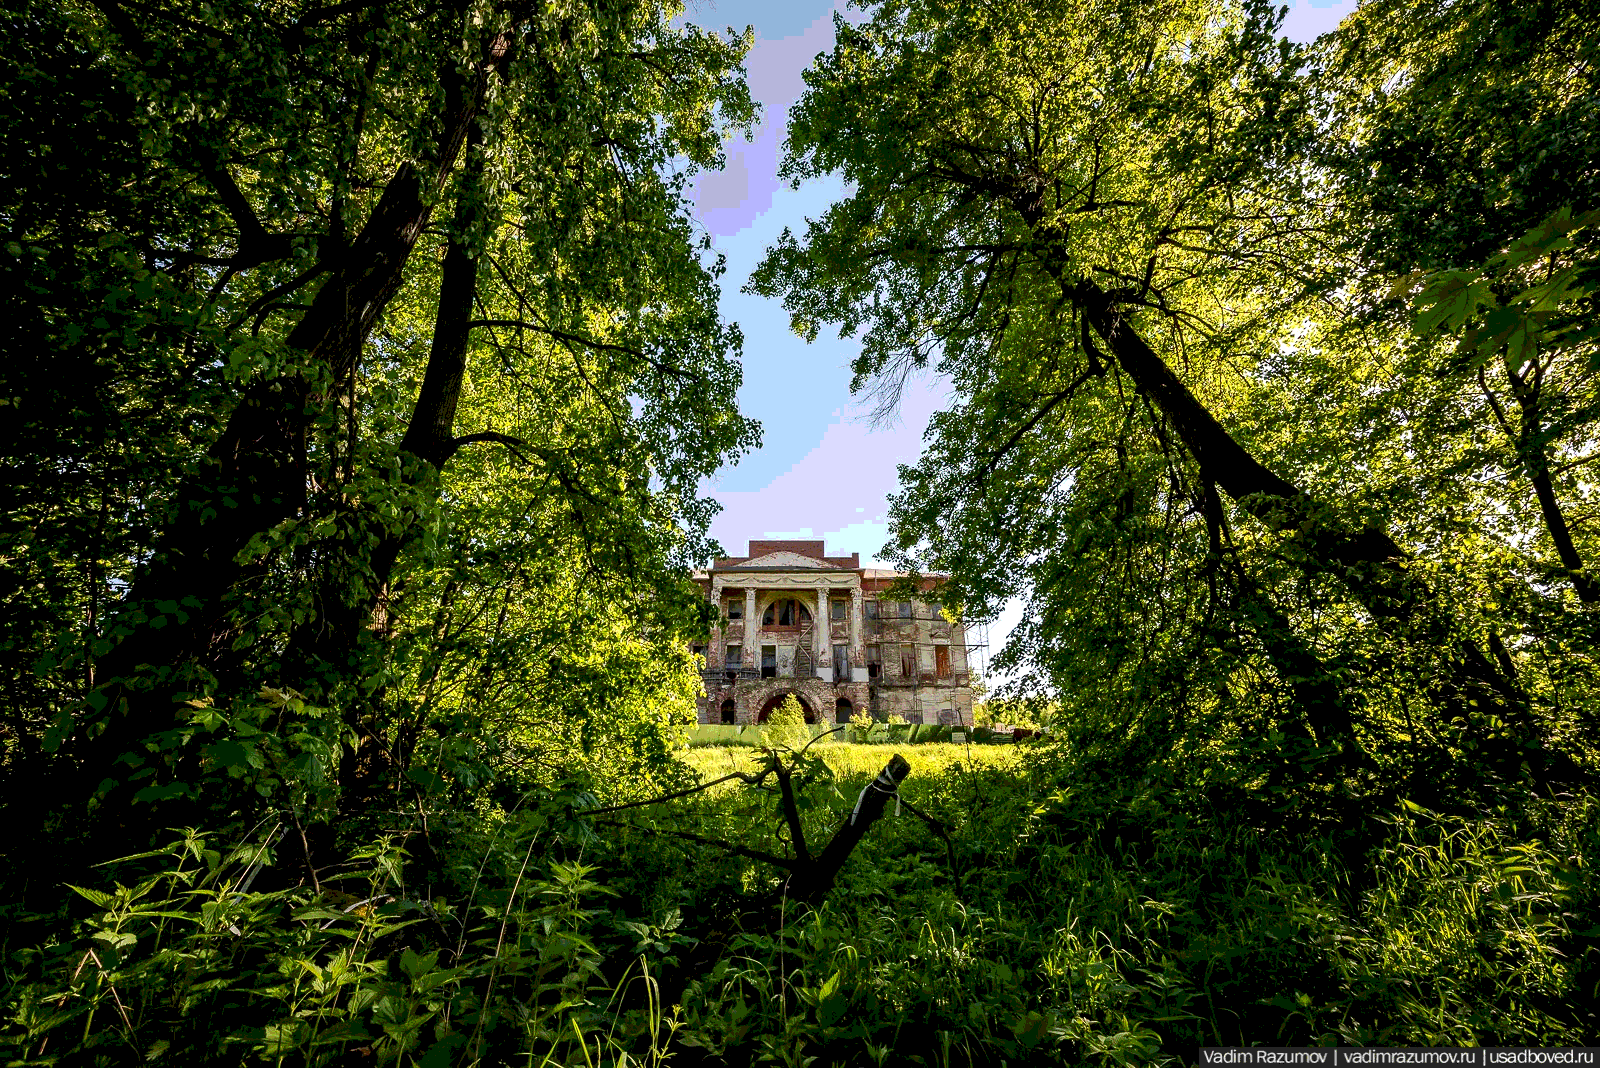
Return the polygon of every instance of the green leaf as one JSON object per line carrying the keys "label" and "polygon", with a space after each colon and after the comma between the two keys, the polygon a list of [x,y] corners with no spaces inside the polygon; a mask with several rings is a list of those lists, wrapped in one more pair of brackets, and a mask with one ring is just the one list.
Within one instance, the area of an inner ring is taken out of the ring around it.
{"label": "green leaf", "polygon": [[401,956],[400,965],[402,971],[413,980],[433,970],[436,965],[439,953],[435,951],[426,955],[418,955],[408,947]]}
{"label": "green leaf", "polygon": [[377,928],[373,933],[372,937],[376,939],[385,937],[393,933],[415,924],[423,922],[422,918],[417,918],[396,923],[384,925]]}
{"label": "green leaf", "polygon": [[407,770],[406,775],[410,780],[418,785],[425,791],[431,793],[443,790],[449,785],[449,781],[435,770],[425,767],[414,767]]}
{"label": "green leaf", "polygon": [[174,782],[169,784],[148,786],[135,793],[133,800],[137,802],[155,802],[167,800],[188,795],[189,787],[184,782]]}
{"label": "green leaf", "polygon": [[452,1060],[452,1052],[465,1044],[464,1036],[452,1034],[441,1039],[432,1046],[417,1063],[418,1068],[449,1068]]}
{"label": "green leaf", "polygon": [[112,895],[96,890],[81,887],[71,884],[65,884],[72,890],[91,902],[104,908],[113,908],[117,901]]}
{"label": "green leaf", "polygon": [[236,741],[223,739],[208,746],[203,750],[204,754],[214,762],[224,767],[245,767],[251,765],[251,751]]}

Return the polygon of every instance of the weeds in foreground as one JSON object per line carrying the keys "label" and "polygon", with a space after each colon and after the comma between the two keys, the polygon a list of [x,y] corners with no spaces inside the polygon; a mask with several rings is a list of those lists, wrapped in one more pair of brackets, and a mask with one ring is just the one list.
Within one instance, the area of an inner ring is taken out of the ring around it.
{"label": "weeds in foreground", "polygon": [[[885,818],[861,845],[825,905],[812,912],[779,901],[781,923],[763,920],[747,904],[779,886],[779,873],[758,862],[656,832],[672,827],[776,849],[771,798],[728,790],[672,802],[624,827],[597,827],[558,792],[525,794],[516,805],[434,816],[431,847],[419,833],[378,838],[314,886],[287,884],[294,865],[278,829],[264,827],[223,849],[214,835],[188,832],[165,849],[120,864],[120,884],[75,890],[80,906],[57,938],[9,954],[1,1041],[9,1064],[538,1065],[731,1064],[1153,1064],[1186,1062],[1199,1044],[1557,1044],[1596,1033],[1592,995],[1600,975],[1593,875],[1597,805],[1572,797],[1466,817],[1402,807],[1356,873],[1334,837],[1303,837],[1223,813],[1177,781],[1102,779],[1058,753],[1042,752],[1009,769],[956,764],[912,775],[902,792],[953,830],[950,849],[921,820]],[[820,826],[839,819],[864,780],[847,774],[813,789],[805,819]]]}

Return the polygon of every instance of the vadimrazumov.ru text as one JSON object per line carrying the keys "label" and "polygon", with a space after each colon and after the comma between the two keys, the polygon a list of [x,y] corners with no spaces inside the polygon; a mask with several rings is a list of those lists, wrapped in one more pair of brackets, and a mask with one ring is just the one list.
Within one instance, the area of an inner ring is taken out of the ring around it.
{"label": "vadimrazumov.ru text", "polygon": [[1300,1066],[1306,1068],[1361,1066],[1380,1068],[1387,1066],[1554,1066],[1600,1065],[1600,1047],[1290,1047],[1202,1047],[1195,1062],[1202,1067],[1247,1068],[1254,1066]]}

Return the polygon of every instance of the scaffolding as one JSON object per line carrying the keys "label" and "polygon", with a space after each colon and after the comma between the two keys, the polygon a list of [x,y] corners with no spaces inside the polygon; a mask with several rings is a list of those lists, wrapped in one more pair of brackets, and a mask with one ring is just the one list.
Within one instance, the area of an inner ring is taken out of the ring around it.
{"label": "scaffolding", "polygon": [[[880,646],[879,675],[869,678],[869,711],[882,711],[880,695],[883,690],[909,690],[918,718],[940,709],[926,705],[925,689],[943,693],[962,686],[970,687],[974,678],[983,679],[987,672],[988,623],[967,624],[950,622],[939,612],[919,612],[914,609],[907,614],[869,616],[863,620],[863,637],[866,644]],[[922,670],[922,647],[943,645],[948,648],[960,647],[965,670],[955,671],[953,664],[948,675],[941,675],[936,672],[929,673]],[[906,674],[903,667],[899,677],[888,677],[883,670],[883,645],[911,646],[911,672]],[[898,602],[877,602],[886,606]],[[926,633],[919,624],[928,624]],[[954,641],[958,632],[962,641]]]}

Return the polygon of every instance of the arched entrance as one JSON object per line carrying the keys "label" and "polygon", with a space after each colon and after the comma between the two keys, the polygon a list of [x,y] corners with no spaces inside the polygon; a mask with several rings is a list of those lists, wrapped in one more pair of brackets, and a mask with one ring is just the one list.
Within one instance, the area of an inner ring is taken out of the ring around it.
{"label": "arched entrance", "polygon": [[806,723],[811,724],[816,722],[816,712],[803,695],[793,691],[779,693],[768,699],[760,711],[758,722],[763,723],[767,722],[772,712],[789,696],[794,696],[800,704],[803,711]]}
{"label": "arched entrance", "polygon": [[843,724],[849,723],[854,712],[851,700],[841,697],[836,700],[836,723]]}
{"label": "arched entrance", "polygon": [[722,702],[720,709],[721,723],[727,725],[736,723],[736,714],[737,708],[736,703],[733,699],[729,699]]}

